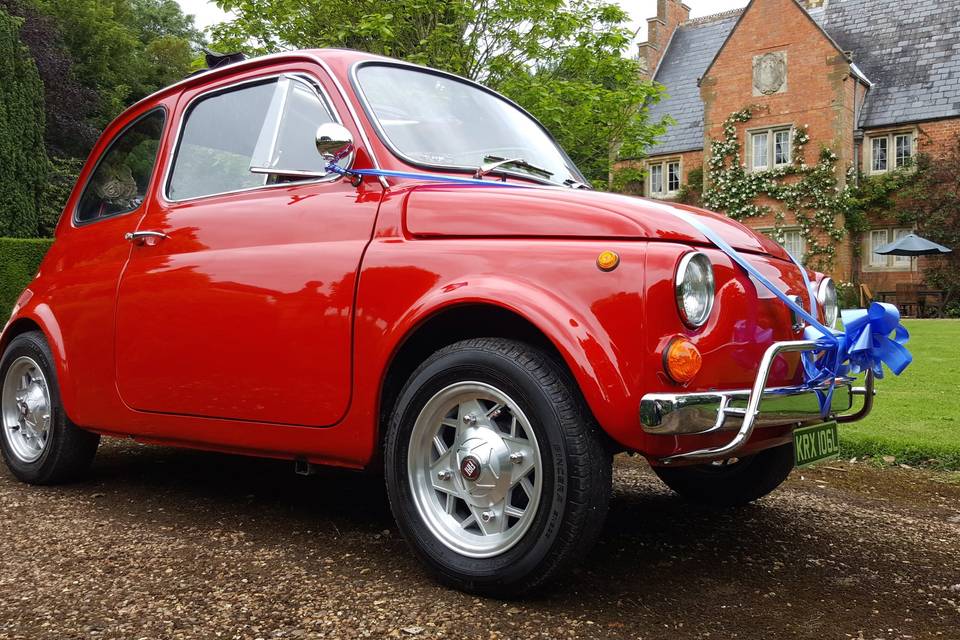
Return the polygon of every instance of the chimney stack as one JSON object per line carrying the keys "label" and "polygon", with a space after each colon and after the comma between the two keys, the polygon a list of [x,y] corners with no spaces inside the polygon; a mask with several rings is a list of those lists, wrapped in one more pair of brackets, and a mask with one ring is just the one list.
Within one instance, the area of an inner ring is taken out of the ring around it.
{"label": "chimney stack", "polygon": [[652,78],[659,62],[676,28],[681,24],[689,19],[690,8],[679,0],[657,0],[657,15],[647,19],[648,25],[648,34],[647,41],[639,45],[639,59],[645,64],[647,77]]}

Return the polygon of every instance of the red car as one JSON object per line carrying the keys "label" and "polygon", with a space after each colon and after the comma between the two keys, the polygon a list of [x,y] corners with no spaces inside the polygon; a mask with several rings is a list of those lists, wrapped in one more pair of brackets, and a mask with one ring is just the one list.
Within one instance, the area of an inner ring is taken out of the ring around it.
{"label": "red car", "polygon": [[869,410],[872,393],[840,379],[826,408],[824,389],[805,384],[799,351],[812,351],[800,318],[680,215],[692,216],[739,252],[760,273],[806,306],[815,291],[821,322],[835,324],[838,304],[831,279],[811,272],[812,288],[780,245],[723,216],[686,207],[593,191],[549,133],[519,106],[481,86],[443,72],[348,50],[290,52],[231,64],[188,78],[133,105],[105,130],[79,177],[39,272],[20,297],[0,339],[4,457],[12,472],[25,482],[44,484],[71,480],[89,467],[101,435],[131,437],[139,441],[293,460],[301,473],[316,465],[383,470],[396,523],[416,553],[446,582],[463,589],[500,595],[530,591],[582,557],[601,531],[611,489],[611,455],[622,450],[643,454],[666,484],[688,499],[728,506],[751,501],[777,488],[794,465],[835,453],[836,423],[823,421],[850,411],[856,394],[867,398],[853,420]]}

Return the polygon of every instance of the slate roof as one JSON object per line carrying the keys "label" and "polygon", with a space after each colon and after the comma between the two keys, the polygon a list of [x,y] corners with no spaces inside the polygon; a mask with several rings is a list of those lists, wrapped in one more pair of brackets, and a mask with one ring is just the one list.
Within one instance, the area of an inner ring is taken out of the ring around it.
{"label": "slate roof", "polygon": [[665,86],[668,96],[650,109],[650,120],[655,122],[665,115],[672,117],[675,122],[660,139],[654,153],[673,153],[703,148],[703,107],[697,82],[730,33],[740,14],[738,10],[711,17],[688,21],[676,29],[660,63],[654,80]]}
{"label": "slate roof", "polygon": [[874,86],[869,91],[861,115],[860,126],[865,128],[948,117],[960,116],[960,2],[921,0],[829,0],[825,8],[811,10],[810,14],[834,39],[844,51],[853,51],[853,60]]}
{"label": "slate roof", "polygon": [[[935,2],[931,0],[828,0],[825,7],[809,10],[810,15],[844,51],[852,51],[854,61],[859,70],[872,84],[860,116],[860,126],[866,128],[960,116],[960,1]],[[665,86],[669,97],[650,109],[653,121],[669,114],[676,122],[660,139],[652,153],[659,155],[703,148],[703,107],[697,82],[732,30],[742,11],[738,10],[686,22],[676,29],[654,79]]]}

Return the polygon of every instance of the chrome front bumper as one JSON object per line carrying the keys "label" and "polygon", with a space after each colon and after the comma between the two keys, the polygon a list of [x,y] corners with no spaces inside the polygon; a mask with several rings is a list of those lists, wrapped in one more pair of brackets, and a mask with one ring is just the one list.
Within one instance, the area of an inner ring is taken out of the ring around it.
{"label": "chrome front bumper", "polygon": [[[757,376],[751,389],[682,393],[654,393],[643,395],[640,405],[641,426],[647,433],[661,435],[688,435],[709,433],[717,431],[737,430],[730,442],[724,446],[693,451],[668,457],[661,460],[664,464],[679,460],[714,459],[731,455],[749,439],[755,427],[795,424],[822,418],[819,393],[827,392],[830,385],[826,382],[815,388],[800,386],[766,388],[766,384],[774,361],[780,353],[812,351],[817,348],[816,342],[799,340],[773,343],[766,351],[759,365]],[[837,378],[828,414],[841,422],[850,422],[864,418],[871,410],[874,392],[872,372],[867,372],[864,387],[854,387],[848,378]],[[864,406],[854,414],[842,415],[853,407],[853,396],[863,396]]]}

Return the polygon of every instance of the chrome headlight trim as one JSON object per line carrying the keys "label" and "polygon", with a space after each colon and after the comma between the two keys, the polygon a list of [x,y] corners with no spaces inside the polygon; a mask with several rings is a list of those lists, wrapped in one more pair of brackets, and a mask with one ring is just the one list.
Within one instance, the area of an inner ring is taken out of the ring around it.
{"label": "chrome headlight trim", "polygon": [[[684,324],[690,328],[695,329],[702,327],[708,320],[713,308],[715,297],[715,282],[713,265],[708,256],[704,253],[697,251],[690,251],[681,257],[676,270],[674,283],[675,287],[675,297],[680,317]],[[699,269],[703,271],[706,288],[697,294],[706,298],[700,309],[688,309],[686,302],[687,289],[696,285],[688,280],[688,276],[692,274],[692,269]]]}
{"label": "chrome headlight trim", "polygon": [[818,286],[817,293],[817,300],[823,311],[824,324],[829,328],[835,328],[839,315],[839,306],[836,287],[831,277],[824,277]]}

